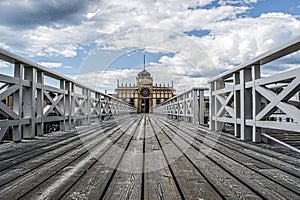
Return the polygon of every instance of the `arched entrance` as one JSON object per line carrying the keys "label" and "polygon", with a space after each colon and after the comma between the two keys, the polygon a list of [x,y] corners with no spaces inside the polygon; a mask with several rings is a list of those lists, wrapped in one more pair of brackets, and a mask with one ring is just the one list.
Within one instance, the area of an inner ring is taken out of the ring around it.
{"label": "arched entrance", "polygon": [[147,99],[142,99],[141,104],[141,113],[149,113],[150,109],[150,101],[147,97]]}

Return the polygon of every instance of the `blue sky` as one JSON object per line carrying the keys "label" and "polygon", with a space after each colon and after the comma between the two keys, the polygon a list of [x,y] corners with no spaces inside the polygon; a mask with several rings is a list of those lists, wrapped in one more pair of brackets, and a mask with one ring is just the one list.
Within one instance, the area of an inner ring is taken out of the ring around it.
{"label": "blue sky", "polygon": [[[121,1],[107,0],[74,1],[60,0],[45,1],[23,0],[1,0],[0,5],[0,47],[39,63],[52,70],[71,77],[100,90],[107,90],[112,92],[116,86],[117,78],[122,82],[134,83],[136,75],[143,68],[143,57],[145,53],[147,69],[153,76],[156,83],[169,83],[173,80],[178,93],[194,86],[205,86],[208,79],[226,70],[233,68],[251,58],[292,39],[300,34],[300,0],[187,0],[183,1],[173,0],[125,0]],[[266,74],[273,74],[283,70],[298,67],[298,63],[286,64],[278,61],[277,66],[266,68]],[[1,73],[11,74],[11,68],[7,64],[2,62],[0,66]],[[293,57],[299,58],[298,54]]]}

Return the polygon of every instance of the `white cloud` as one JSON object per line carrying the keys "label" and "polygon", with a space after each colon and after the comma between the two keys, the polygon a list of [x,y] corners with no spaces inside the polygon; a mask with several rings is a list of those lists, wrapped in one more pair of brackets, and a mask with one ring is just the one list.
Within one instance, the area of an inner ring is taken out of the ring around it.
{"label": "white cloud", "polygon": [[257,3],[258,0],[219,0],[218,4],[219,3],[221,5],[225,5],[232,4],[230,5],[242,4]]}
{"label": "white cloud", "polygon": [[47,68],[51,68],[49,69],[54,68],[73,68],[70,66],[64,66],[63,63],[49,62],[40,62],[37,64],[39,64]]}
{"label": "white cloud", "polygon": [[[201,71],[196,66],[192,66],[190,62],[183,58],[179,56],[169,57],[164,55],[159,61],[159,63],[152,62],[146,66],[146,70],[151,73],[154,80],[154,84],[167,84],[171,85],[172,81],[173,81],[178,94],[193,87],[205,86],[208,78],[201,75]],[[75,76],[71,76],[78,81],[97,89],[104,91],[105,88],[108,92],[112,93],[117,86],[117,79],[121,83],[134,85],[138,74],[142,70],[142,66],[138,66],[134,68],[128,69],[113,69],[109,66],[104,70],[97,70],[102,67],[94,68],[95,72],[81,73]]]}
{"label": "white cloud", "polygon": [[300,31],[300,21],[293,16],[288,14],[276,13],[271,13],[267,14],[264,14],[257,18],[241,18],[230,21],[222,21],[205,26],[206,29],[211,30],[211,35],[199,38],[195,38],[195,42],[197,42],[204,46],[208,52],[208,54],[212,56],[216,62],[215,65],[222,65],[226,67],[232,67],[242,63],[260,54],[278,46],[299,35]]}
{"label": "white cloud", "polygon": [[10,65],[10,63],[2,61],[0,61],[0,68],[8,68]]}
{"label": "white cloud", "polygon": [[[21,29],[17,31],[9,26],[0,25],[1,38],[0,46],[9,49],[13,49],[31,56],[45,56],[50,57],[55,56],[74,57],[78,55],[78,51],[83,46],[96,43],[105,49],[115,50],[137,48],[143,48],[150,52],[173,52],[174,56],[163,56],[158,63],[153,63],[149,70],[162,83],[174,79],[179,89],[183,91],[188,79],[192,81],[191,85],[204,83],[207,78],[227,69],[231,68],[296,36],[300,34],[300,21],[295,16],[281,13],[267,13],[255,18],[246,15],[250,8],[249,4],[258,2],[255,0],[218,1],[220,5],[209,9],[202,7],[216,1],[212,0],[187,0],[183,1],[173,0],[127,0],[119,1],[103,0],[86,6],[86,10],[81,10],[75,23],[68,23],[57,20],[49,26],[48,24],[39,24],[31,29]],[[133,81],[132,74],[137,74],[137,71],[125,70],[108,70],[102,84],[111,88],[118,77],[124,81]],[[194,30],[207,30],[210,34],[202,37],[182,35],[182,33]],[[97,83],[97,73],[83,74],[84,81],[92,85]],[[43,62],[44,66],[54,68],[67,67],[60,63]],[[238,17],[243,14],[243,18]]]}
{"label": "white cloud", "polygon": [[[106,0],[91,4],[87,8],[80,23],[68,24],[64,21],[62,22],[58,21],[50,26],[41,24],[31,29],[22,29],[17,31],[7,26],[0,27],[1,33],[6,45],[23,53],[29,54],[31,56],[54,56],[61,55],[67,57],[73,57],[77,55],[78,46],[75,44],[88,45],[94,43],[100,44],[110,36],[116,34],[136,28],[162,28],[182,32],[197,29],[201,29],[204,25],[225,19],[235,18],[237,14],[247,11],[247,7],[222,6],[209,10],[200,8],[214,1],[212,0],[187,0],[185,1],[169,0],[164,1],[160,0],[155,1],[151,0],[117,1]],[[191,7],[198,8],[195,10],[187,10]],[[19,5],[22,10],[28,10],[23,8]],[[78,13],[80,16],[82,13]]]}

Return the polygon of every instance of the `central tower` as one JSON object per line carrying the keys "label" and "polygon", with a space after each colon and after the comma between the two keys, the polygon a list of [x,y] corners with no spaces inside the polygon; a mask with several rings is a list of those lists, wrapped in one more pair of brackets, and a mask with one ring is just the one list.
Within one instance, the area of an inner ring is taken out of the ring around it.
{"label": "central tower", "polygon": [[138,93],[140,94],[138,100],[138,108],[137,106],[138,112],[144,113],[147,113],[152,112],[153,102],[153,78],[152,78],[150,73],[146,71],[145,66],[145,54],[144,56],[144,67],[143,71],[139,72],[137,77],[136,80],[138,88]]}
{"label": "central tower", "polygon": [[174,96],[173,81],[171,85],[167,84],[153,84],[153,78],[150,73],[146,70],[145,65],[145,54],[144,57],[144,66],[142,71],[137,74],[136,80],[136,84],[129,84],[125,83],[125,84],[117,82],[117,87],[116,92],[118,93],[113,96],[126,101],[132,105],[137,108],[137,112],[142,113],[149,113],[153,111],[153,107],[157,105]]}

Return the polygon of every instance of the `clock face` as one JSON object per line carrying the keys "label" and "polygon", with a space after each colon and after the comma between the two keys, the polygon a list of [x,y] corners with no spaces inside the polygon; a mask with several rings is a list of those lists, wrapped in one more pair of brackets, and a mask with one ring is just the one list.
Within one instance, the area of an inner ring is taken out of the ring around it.
{"label": "clock face", "polygon": [[140,93],[143,97],[147,97],[150,96],[150,92],[149,88],[143,88]]}

